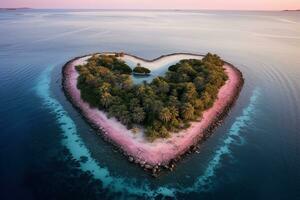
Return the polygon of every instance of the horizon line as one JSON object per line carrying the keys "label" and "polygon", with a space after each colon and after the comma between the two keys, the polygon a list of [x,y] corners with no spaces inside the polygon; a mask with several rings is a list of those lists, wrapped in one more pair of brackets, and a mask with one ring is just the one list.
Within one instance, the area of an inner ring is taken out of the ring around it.
{"label": "horizon line", "polygon": [[139,8],[42,8],[22,7],[0,7],[0,9],[15,9],[15,10],[19,9],[23,9],[42,10],[107,10],[130,11],[300,11],[300,9],[210,9],[206,8],[196,9],[184,8],[186,9],[174,8],[153,8],[149,9]]}

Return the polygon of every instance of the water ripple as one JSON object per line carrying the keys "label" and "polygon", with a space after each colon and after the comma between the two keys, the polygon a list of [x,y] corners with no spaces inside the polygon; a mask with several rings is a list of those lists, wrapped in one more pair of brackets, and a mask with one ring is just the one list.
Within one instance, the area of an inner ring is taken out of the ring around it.
{"label": "water ripple", "polygon": [[[80,169],[85,172],[90,172],[94,178],[101,181],[104,189],[111,193],[120,193],[125,199],[125,196],[137,196],[149,199],[153,199],[158,196],[176,198],[176,193],[186,193],[203,191],[205,187],[211,185],[216,169],[220,167],[222,158],[226,155],[231,154],[230,149],[231,144],[240,144],[240,138],[242,141],[241,130],[251,122],[251,118],[255,110],[255,105],[260,92],[259,89],[255,89],[250,99],[249,105],[243,109],[242,115],[236,118],[222,144],[213,154],[212,158],[208,163],[204,173],[198,177],[195,183],[189,187],[175,187],[168,185],[162,186],[152,189],[147,181],[142,184],[137,184],[135,179],[131,179],[112,176],[108,168],[103,166],[92,157],[89,151],[78,134],[75,122],[71,118],[60,103],[56,99],[52,97],[50,89],[51,73],[54,67],[49,67],[40,75],[36,88],[37,95],[42,98],[44,104],[52,113],[56,115],[56,119],[62,131],[63,137],[62,143],[70,152],[73,158],[80,162]],[[82,159],[84,156],[86,158],[83,163]]]}
{"label": "water ripple", "polygon": [[212,158],[209,162],[206,169],[203,174],[204,175],[200,176],[193,186],[184,189],[183,192],[191,192],[199,190],[203,190],[205,187],[202,186],[208,185],[208,186],[212,185],[211,183],[212,179],[211,179],[215,174],[217,168],[220,167],[221,159],[226,155],[231,155],[231,153],[230,148],[231,144],[235,144],[240,145],[242,141],[242,145],[243,143],[244,139],[241,134],[241,130],[246,127],[251,120],[251,118],[255,111],[255,105],[260,94],[260,89],[256,88],[253,92],[248,106],[244,108],[241,116],[237,117],[229,130],[230,131],[226,134],[227,136],[223,141],[223,145],[222,145],[213,153],[213,157]]}

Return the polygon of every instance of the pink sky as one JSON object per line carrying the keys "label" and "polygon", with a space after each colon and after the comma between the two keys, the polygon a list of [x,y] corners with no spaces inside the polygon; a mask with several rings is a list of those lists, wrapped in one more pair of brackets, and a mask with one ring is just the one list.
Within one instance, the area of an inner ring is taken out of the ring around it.
{"label": "pink sky", "polygon": [[82,9],[86,8],[105,9],[215,9],[238,10],[271,10],[294,9],[300,9],[300,0],[0,0],[0,7],[20,7],[43,8],[77,8]]}

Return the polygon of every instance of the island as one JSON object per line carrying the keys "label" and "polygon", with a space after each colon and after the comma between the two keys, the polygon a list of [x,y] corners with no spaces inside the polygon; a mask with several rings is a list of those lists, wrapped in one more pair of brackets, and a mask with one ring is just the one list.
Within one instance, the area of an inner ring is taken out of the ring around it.
{"label": "island", "polygon": [[300,9],[295,9],[291,10],[282,10],[285,12],[299,12],[300,10]]}
{"label": "island", "polygon": [[[124,155],[128,156],[129,161],[138,164],[145,169],[151,171],[155,177],[162,168],[173,170],[176,162],[187,153],[197,150],[198,145],[207,138],[226,115],[238,96],[244,82],[241,72],[231,64],[222,60],[219,56],[209,53],[205,55],[179,53],[162,56],[153,60],[148,60],[124,53],[104,52],[75,58],[65,64],[63,68],[63,90],[70,101],[86,120],[98,133],[117,147]],[[151,72],[157,77],[149,77],[141,83],[136,83],[133,78],[135,73],[147,74]],[[136,67],[131,66],[127,63],[135,63]]]}
{"label": "island", "polygon": [[133,75],[145,76],[149,76],[151,72],[152,71],[147,68],[140,65],[142,64],[138,63],[137,65],[133,70]]}
{"label": "island", "polygon": [[23,7],[19,7],[21,8],[0,8],[0,11],[11,11],[24,10],[29,10],[32,8]]}

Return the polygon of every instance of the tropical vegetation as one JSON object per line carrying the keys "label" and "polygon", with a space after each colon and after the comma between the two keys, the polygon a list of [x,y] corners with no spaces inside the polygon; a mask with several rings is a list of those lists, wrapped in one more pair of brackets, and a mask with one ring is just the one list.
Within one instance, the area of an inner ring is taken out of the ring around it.
{"label": "tropical vegetation", "polygon": [[192,59],[181,60],[176,64],[169,67],[165,75],[154,78],[151,83],[145,82],[139,85],[134,84],[131,76],[132,70],[126,63],[114,55],[94,55],[89,59],[85,65],[75,66],[79,74],[77,87],[81,90],[81,95],[84,100],[88,102],[91,106],[96,107],[106,112],[109,117],[114,117],[129,128],[140,127],[144,127],[146,136],[150,140],[169,137],[171,132],[175,132],[188,127],[190,122],[199,119],[204,111],[212,106],[217,97],[219,88],[224,84],[228,77],[223,68],[224,63],[219,56],[208,53],[202,60]]}
{"label": "tropical vegetation", "polygon": [[151,73],[151,70],[147,69],[149,68],[143,67],[141,66],[139,62],[136,67],[133,69],[133,73],[135,74],[139,74],[148,75]]}

